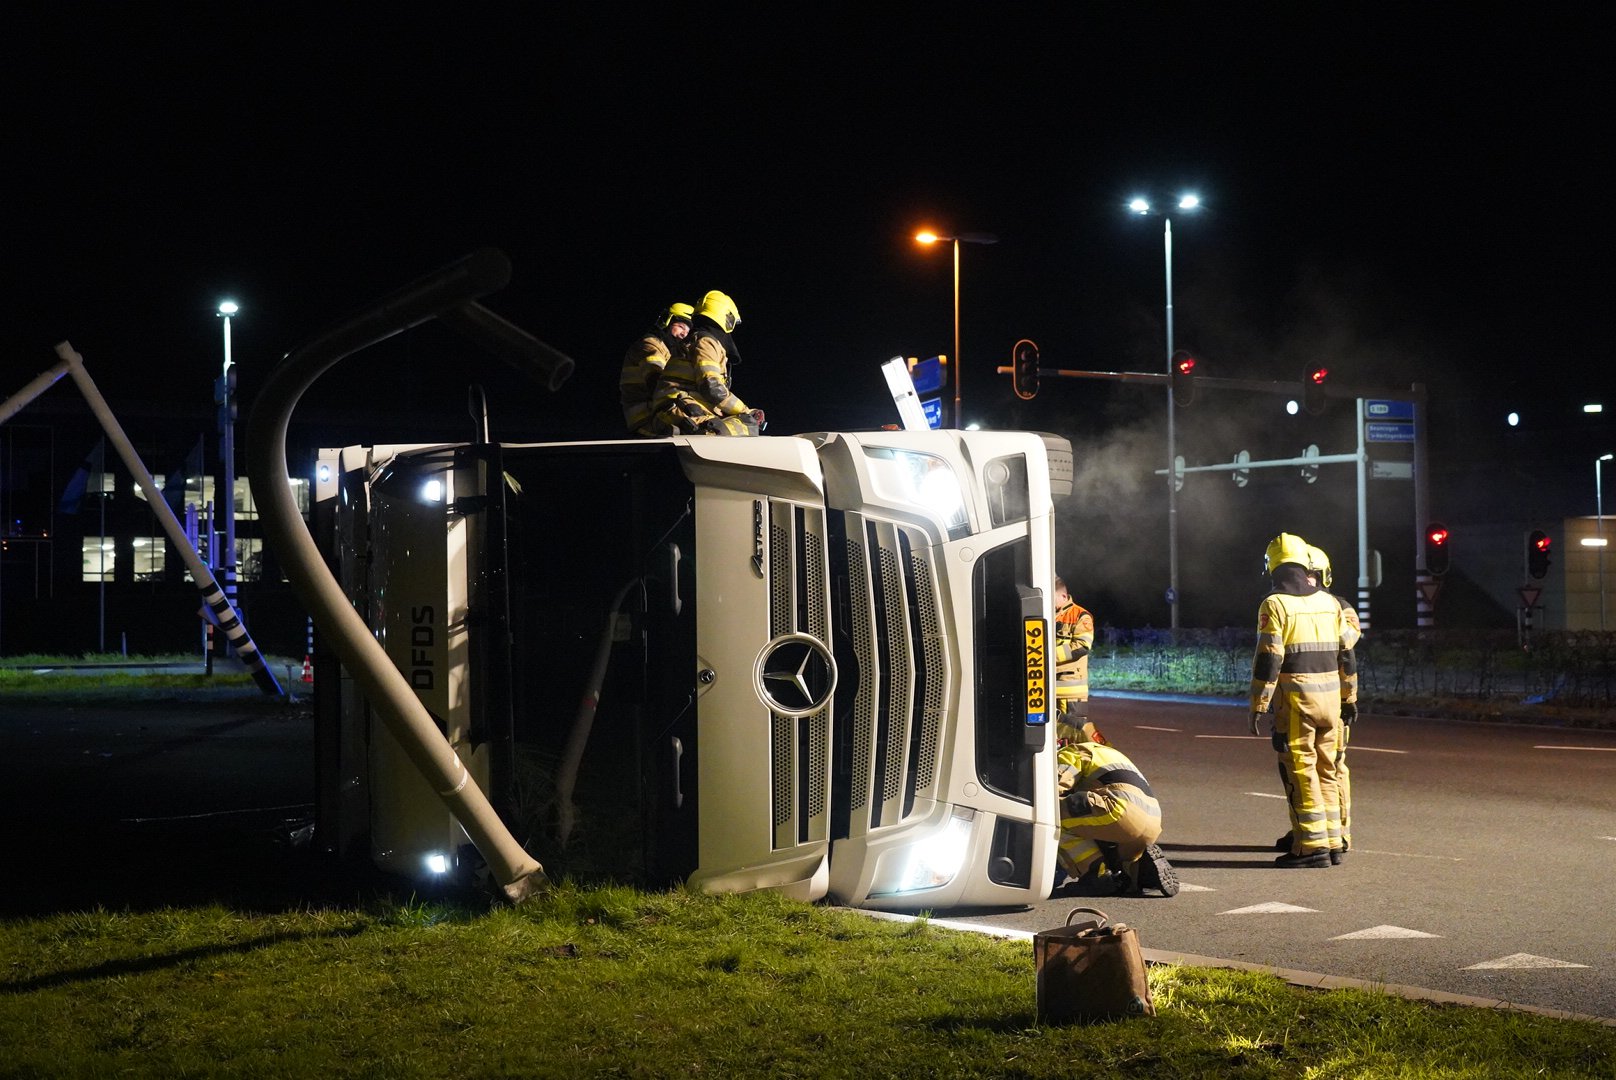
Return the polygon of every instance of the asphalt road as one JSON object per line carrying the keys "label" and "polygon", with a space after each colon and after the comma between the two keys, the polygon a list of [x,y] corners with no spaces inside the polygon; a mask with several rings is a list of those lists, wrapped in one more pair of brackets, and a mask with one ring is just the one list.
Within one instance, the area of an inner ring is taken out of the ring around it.
{"label": "asphalt road", "polygon": [[[1288,825],[1268,740],[1247,735],[1243,710],[1224,706],[1105,698],[1093,707],[1104,731],[1141,767],[1162,800],[1166,829],[1161,841],[1186,885],[1176,898],[1061,897],[1025,911],[938,914],[1028,932],[1060,926],[1073,906],[1094,906],[1139,930],[1144,947],[1616,1017],[1616,733],[1365,716],[1353,729],[1354,847],[1343,865],[1325,870],[1277,870],[1272,842]],[[245,689],[239,699],[52,706],[0,702],[0,753],[8,778],[0,787],[0,834],[11,857],[0,875],[0,916],[210,902],[273,910],[327,900],[346,903],[375,882],[341,875],[290,838],[311,821],[314,790],[312,728],[306,704],[287,705]]]}
{"label": "asphalt road", "polygon": [[1164,806],[1163,846],[1185,885],[1175,898],[1060,897],[1027,911],[993,914],[949,913],[949,918],[1035,931],[1062,925],[1073,906],[1093,906],[1138,929],[1144,947],[1398,984],[1612,1018],[1616,1010],[1616,732],[1473,724],[1367,715],[1353,727],[1349,755],[1353,787],[1353,848],[1341,865],[1324,870],[1276,870],[1273,843],[1288,827],[1273,753],[1266,738],[1248,736],[1244,708],[1104,698],[1092,707],[1103,732],[1141,768]]}

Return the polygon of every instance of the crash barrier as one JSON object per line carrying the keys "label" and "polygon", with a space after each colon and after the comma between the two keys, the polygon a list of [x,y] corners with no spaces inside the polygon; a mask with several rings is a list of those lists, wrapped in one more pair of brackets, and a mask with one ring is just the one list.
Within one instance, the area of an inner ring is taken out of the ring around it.
{"label": "crash barrier", "polygon": [[[1537,631],[1530,650],[1521,648],[1515,630],[1381,630],[1366,636],[1356,649],[1361,697],[1367,701],[1444,699],[1604,709],[1616,702],[1616,631]],[[1091,658],[1090,680],[1095,689],[1144,689],[1242,696],[1249,687],[1255,628],[1185,629],[1127,629],[1104,625]]]}

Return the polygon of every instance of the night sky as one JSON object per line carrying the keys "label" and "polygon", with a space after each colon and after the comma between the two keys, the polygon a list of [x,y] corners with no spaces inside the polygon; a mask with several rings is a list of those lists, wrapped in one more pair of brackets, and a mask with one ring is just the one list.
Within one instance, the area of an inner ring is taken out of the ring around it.
{"label": "night sky", "polygon": [[[952,350],[951,256],[912,243],[915,229],[996,233],[1000,243],[963,249],[962,343],[967,420],[1061,432],[1077,445],[1087,510],[1062,516],[1062,563],[1116,610],[1162,584],[1162,567],[1116,561],[1119,534],[1135,511],[1159,521],[1160,389],[1049,379],[1037,400],[1021,406],[995,370],[1020,337],[1038,341],[1048,368],[1161,371],[1164,361],[1162,222],[1126,214],[1127,199],[1196,190],[1206,209],[1173,218],[1175,334],[1209,375],[1289,381],[1320,362],[1341,382],[1393,393],[1420,382],[1431,394],[1437,505],[1456,520],[1477,512],[1477,487],[1530,489],[1511,513],[1577,515],[1593,456],[1610,448],[1610,426],[1578,411],[1616,385],[1604,368],[1608,230],[1600,196],[1612,88],[1601,21],[1588,9],[1479,15],[1473,8],[1359,4],[1062,4],[1059,16],[850,17],[825,8],[776,8],[759,21],[701,9],[595,5],[587,19],[459,10],[424,20],[377,6],[366,19],[226,2],[6,16],[3,71],[8,185],[0,359],[5,394],[54,362],[54,342],[71,339],[117,408],[120,399],[208,402],[221,351],[215,304],[228,294],[244,306],[233,332],[245,403],[276,359],[340,316],[481,245],[502,248],[514,263],[512,284],[484,302],[578,360],[578,375],[553,397],[488,363],[486,374],[443,328],[427,328],[342,365],[305,400],[359,416],[459,410],[469,376],[489,385],[499,435],[529,440],[617,434],[616,373],[623,349],[659,307],[718,287],[735,297],[743,317],[736,389],[780,434],[894,421],[879,363]],[[1275,398],[1209,392],[1178,417],[1186,454],[1224,461],[1236,450],[1346,449],[1339,419],[1283,418]],[[1214,560],[1260,561],[1260,537],[1300,526],[1298,496],[1273,486],[1272,498],[1191,497],[1185,526]],[[1512,433],[1501,422],[1512,407],[1526,418]]]}

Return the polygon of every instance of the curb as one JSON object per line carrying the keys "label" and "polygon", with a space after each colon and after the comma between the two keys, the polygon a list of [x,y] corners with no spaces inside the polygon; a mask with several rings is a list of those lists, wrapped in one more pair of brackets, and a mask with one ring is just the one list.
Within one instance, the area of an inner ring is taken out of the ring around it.
{"label": "curb", "polygon": [[[1583,1021],[1616,1028],[1616,1019],[1550,1008],[1458,994],[1407,985],[1372,981],[1197,955],[1141,948],[1146,964],[1159,966],[1174,965],[1235,970],[1271,974],[1290,984],[1304,989],[1323,990],[1351,989],[1383,993],[1407,999],[1493,1010],[1534,1014],[1557,1019]],[[877,919],[901,922],[925,922],[932,926],[1005,939],[1031,941],[1035,935],[1032,931],[987,926],[966,922],[862,909],[840,908]]]}

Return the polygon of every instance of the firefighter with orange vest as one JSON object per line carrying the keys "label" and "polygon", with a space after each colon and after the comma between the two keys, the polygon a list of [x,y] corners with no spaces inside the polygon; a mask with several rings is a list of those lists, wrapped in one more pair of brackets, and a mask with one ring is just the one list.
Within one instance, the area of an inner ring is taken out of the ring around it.
{"label": "firefighter with orange vest", "polygon": [[671,358],[654,390],[654,405],[660,434],[758,435],[765,424],[762,410],[751,410],[732,390],[730,367],[741,362],[732,335],[741,320],[735,302],[726,294],[717,290],[706,293],[695,313],[689,345],[684,355]]}
{"label": "firefighter with orange vest", "polygon": [[1107,742],[1089,718],[1088,658],[1096,639],[1092,614],[1073,601],[1064,580],[1057,576],[1054,581],[1055,669],[1057,716],[1057,735],[1063,740]]}
{"label": "firefighter with orange vest", "polygon": [[660,435],[655,425],[652,402],[653,392],[670,359],[685,352],[696,308],[686,303],[673,303],[656,317],[643,337],[630,346],[623,360],[620,377],[620,400],[626,425],[630,433],[645,436]]}
{"label": "firefighter with orange vest", "polygon": [[[1270,708],[1273,714],[1269,728],[1289,806],[1292,829],[1289,849],[1274,860],[1280,868],[1326,868],[1341,861],[1343,849],[1341,798],[1338,762],[1341,747],[1342,705],[1349,693],[1342,678],[1343,644],[1356,641],[1341,602],[1309,576],[1313,558],[1305,539],[1283,532],[1268,543],[1264,558],[1272,590],[1260,605],[1249,700],[1251,733],[1260,734]],[[1349,695],[1355,709],[1355,678]]]}

